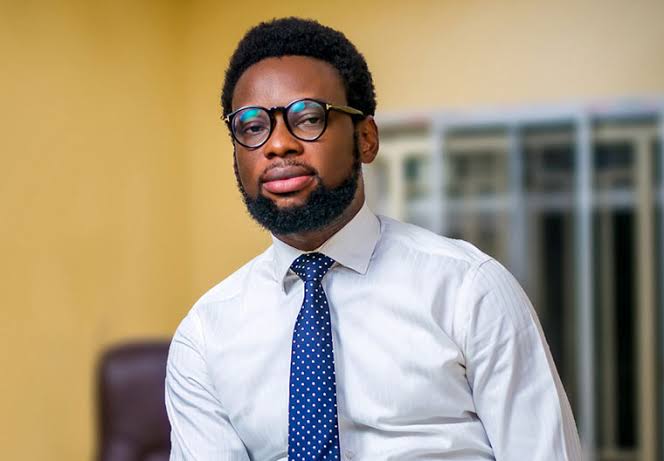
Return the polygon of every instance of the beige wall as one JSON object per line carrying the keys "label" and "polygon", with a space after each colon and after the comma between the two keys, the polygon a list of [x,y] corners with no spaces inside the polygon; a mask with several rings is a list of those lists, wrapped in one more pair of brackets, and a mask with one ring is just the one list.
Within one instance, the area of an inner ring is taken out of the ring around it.
{"label": "beige wall", "polygon": [[94,444],[92,369],[100,349],[120,339],[169,335],[197,295],[269,244],[267,236],[247,219],[235,188],[230,145],[218,115],[218,92],[229,53],[246,28],[258,21],[289,14],[313,17],[345,31],[364,53],[375,76],[380,111],[410,108],[456,107],[604,98],[664,92],[664,3],[657,1],[522,2],[518,1],[420,1],[409,7],[405,2],[368,1],[247,3],[211,1],[15,1],[0,2],[0,131],[0,306],[0,361],[3,372],[0,384],[0,442],[4,459],[69,460],[90,458]]}

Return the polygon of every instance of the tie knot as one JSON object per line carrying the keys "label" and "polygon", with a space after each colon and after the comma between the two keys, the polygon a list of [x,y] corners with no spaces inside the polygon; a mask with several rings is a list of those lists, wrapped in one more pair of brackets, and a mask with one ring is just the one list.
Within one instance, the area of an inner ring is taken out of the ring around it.
{"label": "tie knot", "polygon": [[315,253],[306,253],[301,255],[292,263],[291,268],[303,281],[320,281],[335,262],[333,259],[321,253],[313,252]]}

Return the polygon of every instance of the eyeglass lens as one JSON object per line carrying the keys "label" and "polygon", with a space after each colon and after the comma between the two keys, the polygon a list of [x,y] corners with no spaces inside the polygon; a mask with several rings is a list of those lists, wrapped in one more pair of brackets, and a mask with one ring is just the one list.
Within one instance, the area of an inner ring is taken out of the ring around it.
{"label": "eyeglass lens", "polygon": [[[319,137],[325,128],[326,108],[319,103],[311,100],[301,100],[293,103],[285,109],[284,117],[289,131],[296,137],[302,140],[314,140]],[[237,113],[233,119],[233,132],[237,140],[242,144],[249,147],[258,146],[265,142],[271,133],[272,127],[270,116],[266,109],[257,107],[249,107]]]}

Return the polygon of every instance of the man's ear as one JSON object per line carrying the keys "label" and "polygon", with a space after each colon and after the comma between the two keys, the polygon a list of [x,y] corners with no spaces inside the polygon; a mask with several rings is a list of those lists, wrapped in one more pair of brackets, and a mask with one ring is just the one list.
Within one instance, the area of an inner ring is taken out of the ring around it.
{"label": "man's ear", "polygon": [[373,162],[379,150],[379,138],[378,129],[373,116],[368,116],[356,124],[358,148],[361,162],[367,164]]}

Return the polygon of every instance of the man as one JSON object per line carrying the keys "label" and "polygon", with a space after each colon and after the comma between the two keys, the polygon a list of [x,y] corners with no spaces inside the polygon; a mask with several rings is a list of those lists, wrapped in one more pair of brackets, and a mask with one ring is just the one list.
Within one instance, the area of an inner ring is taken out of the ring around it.
{"label": "man", "polygon": [[373,162],[378,150],[378,131],[373,118],[376,105],[372,79],[363,57],[342,34],[312,21],[290,18],[259,24],[242,39],[229,64],[222,92],[223,113],[234,143],[234,163],[238,185],[251,216],[272,233],[273,245],[203,296],[180,324],[173,339],[168,362],[166,401],[172,428],[172,460],[514,460],[580,460],[580,449],[572,414],[532,307],[520,287],[503,267],[468,243],[444,238],[417,227],[374,215],[366,206],[361,164]]}

